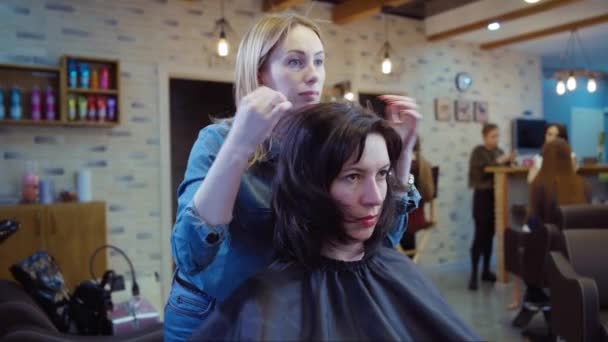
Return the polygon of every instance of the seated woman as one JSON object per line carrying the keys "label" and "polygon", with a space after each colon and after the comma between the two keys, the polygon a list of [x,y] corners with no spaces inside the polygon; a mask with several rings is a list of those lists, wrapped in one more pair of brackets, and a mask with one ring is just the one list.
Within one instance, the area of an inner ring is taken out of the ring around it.
{"label": "seated woman", "polygon": [[450,309],[437,290],[416,268],[408,258],[396,251],[382,246],[381,242],[392,222],[400,190],[390,175],[402,149],[400,138],[387,122],[356,104],[327,103],[312,106],[286,119],[274,185],[272,205],[275,225],[274,243],[278,252],[277,259],[269,268],[247,281],[227,300],[219,304],[193,337],[198,340],[380,340],[418,341],[445,340],[479,340],[478,336]]}
{"label": "seated woman", "polygon": [[[550,123],[545,127],[544,144],[546,144],[558,138],[561,138],[568,142],[568,135],[566,126],[562,124],[556,123]],[[527,179],[528,183],[532,183],[534,179],[538,173],[542,165],[543,159],[542,152],[535,155],[533,160],[534,162],[528,172]],[[576,157],[574,153],[575,152],[571,152],[572,166],[576,170],[577,166]]]}
{"label": "seated woman", "polygon": [[[559,217],[559,206],[564,205],[589,203],[591,199],[591,189],[581,176],[577,175],[572,165],[572,153],[567,141],[559,137],[545,143],[542,151],[543,159],[542,166],[530,186],[529,193],[528,226],[533,231],[540,228],[544,224],[557,224]],[[530,302],[547,302],[548,298],[541,288],[535,287],[528,284],[524,300]]]}
{"label": "seated woman", "polygon": [[416,249],[416,233],[420,230],[428,228],[431,223],[426,219],[425,214],[424,205],[433,200],[435,192],[435,185],[433,181],[433,173],[431,164],[422,156],[421,149],[421,139],[418,135],[413,150],[413,155],[411,167],[411,173],[414,177],[414,184],[421,196],[419,207],[410,212],[408,219],[408,226],[400,242],[402,249],[407,252]]}

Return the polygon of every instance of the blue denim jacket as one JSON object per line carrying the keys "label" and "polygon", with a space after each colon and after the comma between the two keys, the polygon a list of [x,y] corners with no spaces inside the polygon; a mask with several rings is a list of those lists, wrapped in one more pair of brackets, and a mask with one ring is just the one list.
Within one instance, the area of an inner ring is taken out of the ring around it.
{"label": "blue denim jacket", "polygon": [[[242,282],[270,264],[273,258],[271,212],[270,206],[271,196],[271,181],[275,171],[271,163],[261,163],[247,170],[242,177],[236,201],[232,220],[229,224],[213,226],[206,223],[198,216],[193,204],[193,197],[205,177],[228,133],[230,127],[224,123],[210,125],[201,130],[190,154],[184,179],[177,191],[178,199],[177,217],[171,239],[172,253],[177,266],[179,277],[187,281],[199,289],[220,301],[228,297]],[[400,240],[407,224],[407,213],[418,206],[421,195],[414,189],[401,199],[400,212],[395,228],[391,230],[385,242],[385,246],[394,247]]]}

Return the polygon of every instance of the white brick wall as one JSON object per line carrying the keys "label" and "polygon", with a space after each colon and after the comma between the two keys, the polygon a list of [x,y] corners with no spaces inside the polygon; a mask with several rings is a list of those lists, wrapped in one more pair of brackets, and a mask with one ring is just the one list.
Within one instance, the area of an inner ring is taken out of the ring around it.
{"label": "white brick wall", "polygon": [[[148,275],[159,272],[161,244],[170,243],[160,239],[160,221],[160,143],[159,122],[157,65],[193,65],[201,68],[232,72],[237,42],[243,33],[261,13],[261,0],[226,0],[226,16],[235,29],[237,37],[230,37],[233,54],[225,61],[214,56],[216,40],[210,33],[219,14],[219,1],[148,0],[6,0],[0,3],[0,62],[58,65],[60,55],[71,54],[118,58],[122,62],[123,125],[110,131],[93,129],[30,127],[0,127],[0,196],[15,195],[18,190],[18,178],[26,160],[39,159],[43,177],[54,179],[57,189],[73,187],[73,173],[80,168],[105,162],[106,167],[93,167],[93,198],[108,202],[109,242],[124,248],[132,258],[139,272]],[[423,263],[441,263],[462,259],[467,255],[473,228],[470,211],[471,194],[465,185],[469,151],[480,142],[480,125],[475,123],[439,123],[434,120],[433,101],[437,96],[488,101],[491,120],[499,124],[507,148],[509,120],[527,110],[540,117],[541,99],[541,72],[538,58],[507,51],[487,52],[463,42],[426,43],[422,23],[395,17],[390,17],[390,38],[401,62],[394,66],[401,72],[391,76],[380,75],[377,54],[383,41],[383,23],[379,16],[345,26],[329,25],[329,4],[315,4],[310,16],[321,21],[328,53],[327,84],[350,79],[355,90],[405,92],[416,98],[425,117],[420,129],[423,140],[423,152],[432,163],[440,165],[439,225],[428,247]],[[454,75],[460,71],[468,71],[474,78],[472,89],[462,96],[454,88]],[[34,144],[35,136],[53,136],[56,144]],[[113,256],[109,265],[120,271],[126,270],[126,263]],[[308,3],[296,9],[302,13],[308,9]]]}

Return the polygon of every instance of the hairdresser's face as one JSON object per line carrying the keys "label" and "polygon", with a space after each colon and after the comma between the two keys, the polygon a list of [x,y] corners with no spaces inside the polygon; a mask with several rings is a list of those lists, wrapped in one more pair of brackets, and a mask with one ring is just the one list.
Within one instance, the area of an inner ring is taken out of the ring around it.
{"label": "hairdresser's face", "polygon": [[366,139],[364,150],[360,159],[355,162],[356,155],[351,156],[347,161],[338,175],[331,184],[330,193],[332,197],[342,209],[345,217],[344,227],[348,236],[356,241],[364,242],[372,236],[375,227],[381,211],[383,203],[387,193],[387,180],[390,164],[387,148],[384,138],[378,134],[370,134]]}
{"label": "hairdresser's face", "polygon": [[324,63],[325,59],[323,45],[316,33],[307,27],[297,25],[292,28],[287,36],[272,51],[260,71],[260,80],[262,84],[282,93],[293,105],[296,110],[310,104],[319,103],[325,77],[325,70]]}
{"label": "hairdresser's face", "polygon": [[545,137],[545,143],[548,143],[555,140],[558,136],[559,135],[559,131],[557,127],[555,126],[551,126],[546,130]]}

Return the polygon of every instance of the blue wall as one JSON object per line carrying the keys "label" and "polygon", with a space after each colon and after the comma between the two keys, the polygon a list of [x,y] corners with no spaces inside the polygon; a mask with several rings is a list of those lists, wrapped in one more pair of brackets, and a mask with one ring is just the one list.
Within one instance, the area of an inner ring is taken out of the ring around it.
{"label": "blue wall", "polygon": [[[572,107],[576,107],[593,108],[604,111],[604,130],[608,136],[608,114],[605,109],[608,108],[608,81],[605,79],[597,80],[598,88],[596,92],[592,94],[588,93],[586,89],[586,79],[581,78],[577,79],[577,89],[573,92],[568,91],[563,95],[559,96],[556,92],[556,87],[557,81],[545,73],[543,83],[543,106],[544,118],[549,122],[558,122],[567,126],[570,133],[571,131],[571,113]],[[608,153],[608,138],[604,148],[604,162],[608,161],[606,157]]]}

